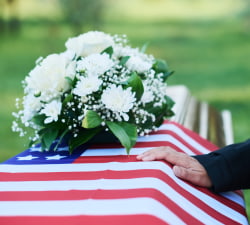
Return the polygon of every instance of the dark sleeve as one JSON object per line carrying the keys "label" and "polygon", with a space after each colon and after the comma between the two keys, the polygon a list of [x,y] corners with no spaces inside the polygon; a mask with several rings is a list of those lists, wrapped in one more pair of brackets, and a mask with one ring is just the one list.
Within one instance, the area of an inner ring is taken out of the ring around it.
{"label": "dark sleeve", "polygon": [[193,156],[195,158],[204,166],[211,180],[213,185],[212,189],[216,192],[221,192],[242,189],[246,189],[250,188],[250,139],[242,143],[229,145],[225,147],[210,153],[209,154]]}

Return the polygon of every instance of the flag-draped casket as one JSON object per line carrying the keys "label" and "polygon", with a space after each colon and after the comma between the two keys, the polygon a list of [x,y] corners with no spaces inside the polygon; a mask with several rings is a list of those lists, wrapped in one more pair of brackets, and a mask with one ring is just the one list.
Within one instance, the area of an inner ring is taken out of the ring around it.
{"label": "flag-draped casket", "polygon": [[61,144],[56,152],[41,152],[39,145],[29,149],[10,159],[0,165],[0,224],[6,225],[23,224],[27,225],[32,224],[42,225],[47,224],[86,224],[90,225],[105,224],[113,225],[142,224],[152,225],[169,224],[213,224],[248,224],[243,197],[241,191],[229,192],[216,194],[207,189],[192,185],[174,176],[171,165],[164,161],[143,162],[136,160],[136,155],[154,147],[169,145],[179,151],[192,155],[206,153],[215,150],[217,147],[193,132],[174,122],[166,121],[157,131],[145,137],[140,137],[128,156],[122,146],[116,143],[87,145],[80,148],[71,155],[68,154],[68,147]]}

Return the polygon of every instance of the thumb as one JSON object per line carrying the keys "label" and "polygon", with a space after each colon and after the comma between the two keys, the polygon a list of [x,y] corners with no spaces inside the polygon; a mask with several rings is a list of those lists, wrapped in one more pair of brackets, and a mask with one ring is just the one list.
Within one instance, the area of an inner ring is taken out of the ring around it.
{"label": "thumb", "polygon": [[197,182],[197,176],[198,176],[200,175],[196,173],[198,172],[196,172],[189,168],[189,169],[184,167],[178,166],[174,166],[173,169],[173,171],[175,175],[176,176],[182,179],[190,182],[194,184],[198,184],[199,186],[199,182]]}
{"label": "thumb", "polygon": [[192,169],[191,168],[187,168],[179,166],[174,166],[173,169],[174,174],[178,177],[189,182],[199,186],[206,187],[211,187],[212,184],[210,178],[205,174],[201,171]]}
{"label": "thumb", "polygon": [[173,171],[175,175],[176,176],[183,179],[188,180],[189,173],[188,169],[185,168],[180,166],[174,166],[173,169]]}

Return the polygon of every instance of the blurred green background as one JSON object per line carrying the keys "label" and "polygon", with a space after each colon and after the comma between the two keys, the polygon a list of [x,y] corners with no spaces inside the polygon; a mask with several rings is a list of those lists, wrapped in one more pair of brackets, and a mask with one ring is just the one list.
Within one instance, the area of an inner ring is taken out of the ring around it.
{"label": "blurred green background", "polygon": [[[27,146],[27,140],[19,137],[17,133],[12,133],[11,129],[12,117],[11,113],[15,110],[15,99],[22,96],[22,87],[21,82],[33,67],[37,58],[53,53],[58,53],[65,50],[64,43],[68,38],[90,30],[99,30],[113,34],[127,34],[132,46],[141,46],[149,41],[148,53],[152,54],[157,58],[161,58],[166,60],[175,73],[168,81],[168,85],[184,84],[190,89],[191,93],[199,99],[208,102],[218,109],[228,109],[232,111],[235,142],[243,141],[249,138],[250,128],[249,124],[250,104],[250,0],[244,0],[114,0],[0,0],[0,93],[1,97],[0,124],[0,162],[5,160],[24,150]],[[248,212],[250,212],[250,192],[245,191]]]}

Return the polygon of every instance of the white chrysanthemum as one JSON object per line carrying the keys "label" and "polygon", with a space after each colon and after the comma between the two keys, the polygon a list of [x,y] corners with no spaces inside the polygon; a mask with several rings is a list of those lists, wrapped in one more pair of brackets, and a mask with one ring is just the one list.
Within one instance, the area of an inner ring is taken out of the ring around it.
{"label": "white chrysanthemum", "polygon": [[100,53],[105,49],[110,46],[114,46],[114,42],[113,37],[109,35],[102,32],[96,31],[91,31],[84,34],[82,34],[76,37],[70,38],[67,41],[65,45],[66,45],[67,50],[73,52],[78,56],[86,57],[87,56],[94,53]]}
{"label": "white chrysanthemum", "polygon": [[36,94],[40,94],[42,99],[46,101],[50,100],[51,98],[60,96],[63,92],[69,89],[69,84],[65,77],[69,77],[73,78],[74,74],[74,64],[70,64],[70,63],[64,54],[53,54],[48,56],[30,72],[28,78],[27,76],[25,80],[27,85],[25,89],[26,93]]}
{"label": "white chrysanthemum", "polygon": [[42,104],[39,98],[34,96],[35,95],[30,94],[26,96],[25,95],[23,102],[23,112],[22,121],[24,124],[31,120],[34,115],[41,109],[42,105]]}
{"label": "white chrysanthemum", "polygon": [[132,71],[135,71],[139,73],[143,73],[149,71],[152,66],[152,63],[143,59],[139,56],[130,56],[129,60],[126,63],[127,68]]}
{"label": "white chrysanthemum", "polygon": [[98,79],[98,77],[96,76],[90,76],[92,77],[86,76],[88,77],[80,77],[80,79],[77,83],[75,89],[73,89],[73,94],[83,97],[96,91],[98,91],[99,88],[102,83],[102,80]]}
{"label": "white chrysanthemum", "polygon": [[139,73],[143,73],[149,70],[152,66],[154,62],[154,57],[150,55],[145,54],[141,52],[140,52],[138,48],[131,48],[130,46],[126,46],[124,47],[120,45],[116,45],[114,49],[114,53],[113,56],[117,58],[123,57],[124,56],[128,56],[130,57],[128,61],[126,63],[127,68],[132,71],[135,71]]}
{"label": "white chrysanthemum", "polygon": [[84,71],[90,76],[96,76],[104,74],[105,72],[109,70],[114,66],[114,62],[110,59],[108,54],[104,53],[105,54],[93,54],[86,57],[79,61],[78,60],[77,67],[77,71]]}
{"label": "white chrysanthemum", "polygon": [[134,103],[136,100],[135,95],[136,94],[131,91],[131,88],[123,89],[122,86],[111,85],[106,89],[104,90],[102,96],[101,95],[101,100],[105,106],[107,108],[116,113],[118,113],[123,117],[125,121],[128,121],[129,118],[127,114],[125,113],[129,112],[129,110],[133,108]]}
{"label": "white chrysanthemum", "polygon": [[54,100],[50,102],[51,103],[46,104],[44,108],[42,109],[40,113],[43,114],[45,114],[47,118],[46,118],[44,122],[45,124],[50,123],[54,121],[57,121],[58,120],[58,116],[60,115],[62,107],[62,103],[61,102],[57,100]]}
{"label": "white chrysanthemum", "polygon": [[129,46],[115,45],[114,47],[114,51],[113,56],[119,58],[123,56],[128,56],[141,54],[137,48],[132,48]]}

